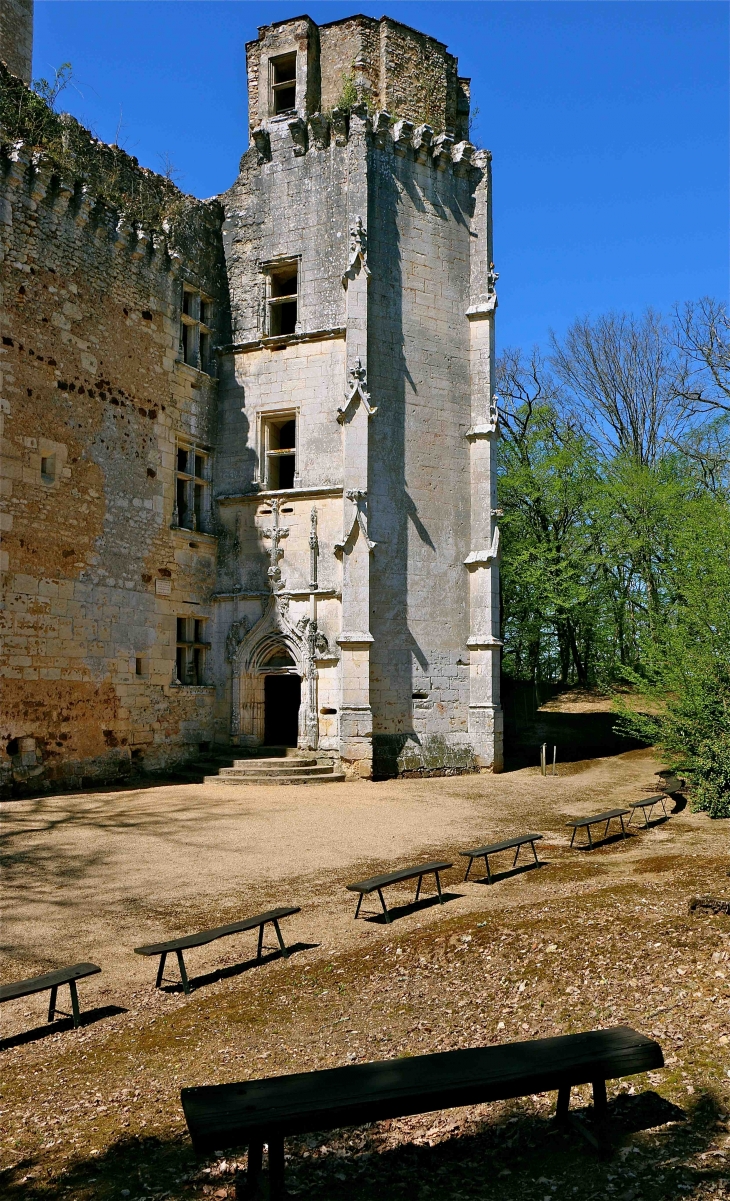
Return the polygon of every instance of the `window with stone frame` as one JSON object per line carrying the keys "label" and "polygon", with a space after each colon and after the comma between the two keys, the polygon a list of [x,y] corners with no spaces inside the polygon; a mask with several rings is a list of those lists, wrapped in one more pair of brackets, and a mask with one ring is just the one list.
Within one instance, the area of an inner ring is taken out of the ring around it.
{"label": "window with stone frame", "polygon": [[187,365],[207,374],[212,374],[213,355],[212,350],[214,331],[212,327],[213,313],[213,301],[202,292],[185,283],[183,289],[181,307],[180,356]]}
{"label": "window with stone frame", "polygon": [[208,528],[210,516],[210,479],[211,457],[209,451],[194,444],[178,441],[176,447],[175,498],[172,522],[172,526],[182,529],[205,532]]}
{"label": "window with stone frame", "polygon": [[206,619],[186,616],[177,618],[176,659],[176,682],[183,685],[200,686],[205,684],[206,656],[210,645],[206,639]]}
{"label": "window with stone frame", "polygon": [[297,57],[296,52],[286,53],[269,59],[269,115],[273,116],[293,112],[296,107],[296,65]]}
{"label": "window with stone frame", "polygon": [[266,294],[266,335],[273,337],[291,335],[296,333],[298,318],[299,261],[297,258],[274,264],[268,264],[264,269],[267,277]]}
{"label": "window with stone frame", "polygon": [[274,490],[295,488],[298,484],[297,474],[297,418],[296,413],[289,412],[272,415],[267,415],[262,418],[261,431],[262,444],[261,449],[262,479],[265,488]]}

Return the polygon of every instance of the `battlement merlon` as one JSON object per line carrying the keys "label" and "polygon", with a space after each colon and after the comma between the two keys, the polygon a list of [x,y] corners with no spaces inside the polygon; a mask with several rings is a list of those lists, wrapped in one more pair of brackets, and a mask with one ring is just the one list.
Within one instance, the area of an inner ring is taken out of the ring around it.
{"label": "battlement merlon", "polygon": [[428,124],[436,134],[445,133],[458,142],[469,138],[470,79],[458,76],[458,62],[443,43],[388,17],[377,19],[362,15],[357,15],[318,26],[306,15],[260,27],[258,39],[246,45],[249,95],[249,123],[251,131],[277,121],[299,117],[306,120],[317,112],[327,113],[364,102],[371,113],[380,110],[418,125]]}

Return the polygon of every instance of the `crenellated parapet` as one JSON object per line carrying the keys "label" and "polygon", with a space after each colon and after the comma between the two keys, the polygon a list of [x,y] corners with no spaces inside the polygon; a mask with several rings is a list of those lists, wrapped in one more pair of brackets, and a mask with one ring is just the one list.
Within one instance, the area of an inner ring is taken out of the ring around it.
{"label": "crenellated parapet", "polygon": [[252,129],[251,136],[253,145],[247,156],[254,155],[259,166],[272,161],[276,153],[300,158],[311,152],[323,152],[333,147],[345,149],[350,143],[354,117],[357,122],[358,136],[364,132],[369,146],[421,164],[430,164],[436,172],[448,170],[459,176],[483,171],[491,156],[489,150],[479,150],[466,139],[456,142],[451,134],[445,131],[438,133],[427,123],[418,124],[407,118],[395,117],[384,109],[371,114],[363,103],[350,109],[336,109],[330,113],[317,112],[305,119],[297,115],[271,119]]}

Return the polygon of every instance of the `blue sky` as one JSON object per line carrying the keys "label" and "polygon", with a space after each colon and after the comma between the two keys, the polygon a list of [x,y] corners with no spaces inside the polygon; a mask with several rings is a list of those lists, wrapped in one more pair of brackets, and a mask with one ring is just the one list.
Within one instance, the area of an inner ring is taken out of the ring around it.
{"label": "blue sky", "polygon": [[306,12],[319,24],[351,14],[389,15],[445,41],[459,60],[461,74],[471,76],[473,103],[480,109],[474,139],[494,152],[495,261],[500,272],[498,334],[500,346],[545,343],[550,327],[561,333],[574,317],[614,309],[641,311],[647,304],[666,311],[676,302],[705,294],[728,299],[728,43],[730,6],[721,2],[609,2],[501,0],[412,3],[259,3],[254,0],[84,0],[36,0],[34,75],[45,75],[64,60],[72,61],[77,89],[65,92],[61,104],[107,141],[117,140],[144,165],[159,170],[166,154],[179,172],[181,187],[203,198],[226,189],[235,177],[239,157],[247,146],[244,42],[255,37],[257,26]]}

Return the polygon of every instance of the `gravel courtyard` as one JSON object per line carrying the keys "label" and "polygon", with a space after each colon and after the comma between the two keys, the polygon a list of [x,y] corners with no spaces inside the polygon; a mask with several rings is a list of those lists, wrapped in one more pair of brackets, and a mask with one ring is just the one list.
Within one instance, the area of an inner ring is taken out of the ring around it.
{"label": "gravel courtyard", "polygon": [[[1,1191],[9,1198],[233,1198],[235,1172],[246,1165],[243,1151],[196,1161],[182,1120],[179,1087],[625,1023],[659,1039],[668,1065],[661,1071],[608,1086],[621,1145],[613,1159],[599,1163],[576,1136],[558,1133],[549,1120],[555,1097],[541,1097],[387,1122],[288,1143],[290,1190],[303,1198],[489,1199],[622,1198],[728,1197],[730,1082],[730,917],[688,914],[687,899],[701,891],[730,897],[726,825],[691,813],[680,803],[668,819],[587,854],[570,848],[566,820],[636,799],[653,784],[657,762],[645,750],[563,766],[555,779],[530,768],[503,774],[289,788],[179,785],[42,798],[3,804],[3,982],[85,959],[101,964],[102,974],[79,983],[84,1026],[46,1025],[47,993],[3,1006]],[[255,967],[255,933],[243,934],[188,953],[186,960],[195,988],[187,998],[176,988],[172,963],[164,989],[153,990],[156,961],[133,955],[133,946],[216,925],[285,903],[302,906],[281,928],[295,953],[285,962],[272,954]],[[435,856],[453,859],[443,907],[429,894],[414,906],[410,887],[388,892],[396,920],[386,927],[371,903],[356,924],[349,880]],[[491,888],[477,878],[465,883],[457,850],[530,830],[543,832],[540,870],[510,869],[510,858],[494,861],[502,875]]]}

